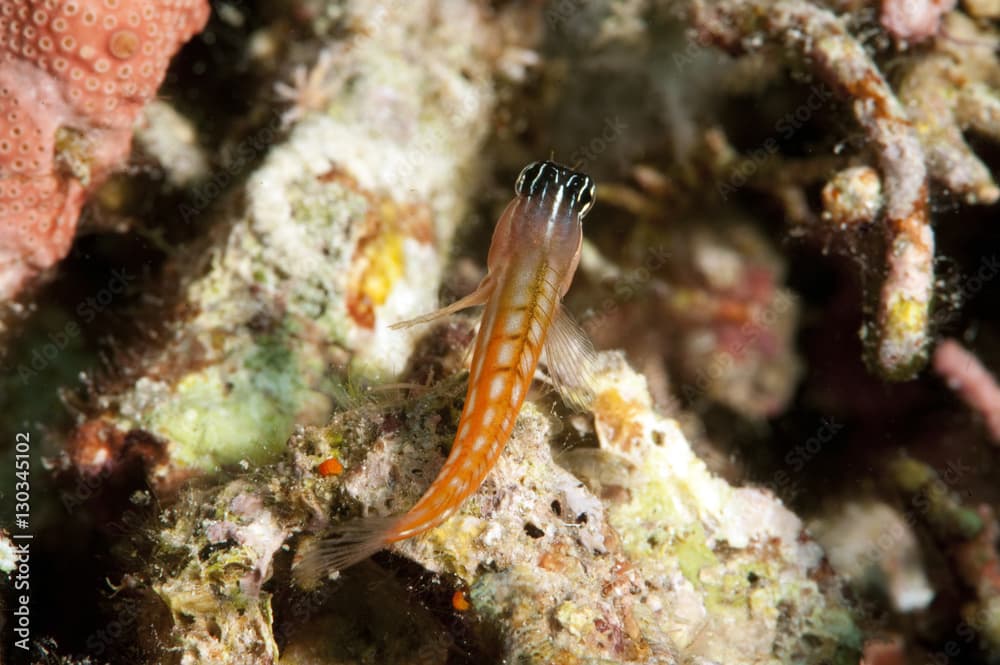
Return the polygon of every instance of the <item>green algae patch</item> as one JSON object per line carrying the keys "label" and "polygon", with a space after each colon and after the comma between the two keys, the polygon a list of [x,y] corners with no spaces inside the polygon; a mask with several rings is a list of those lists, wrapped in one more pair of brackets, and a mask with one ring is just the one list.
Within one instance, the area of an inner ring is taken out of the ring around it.
{"label": "green algae patch", "polygon": [[685,578],[693,584],[699,583],[701,570],[707,567],[718,565],[719,561],[714,552],[706,545],[702,531],[699,525],[694,531],[683,537],[677,539],[674,545],[672,554],[677,557],[679,566]]}
{"label": "green algae patch", "polygon": [[[305,406],[317,401],[317,411],[326,407],[317,397],[320,393],[302,381],[296,357],[285,350],[262,348],[246,364],[246,372],[228,373],[224,367],[214,366],[187,376],[178,384],[173,395],[154,412],[144,424],[146,429],[171,441],[171,460],[181,468],[194,468],[204,472],[215,472],[222,466],[247,461],[255,465],[272,461],[285,449],[285,443],[301,417]],[[334,431],[329,435],[331,443],[342,442],[342,436]]]}
{"label": "green algae patch", "polygon": [[[172,457],[181,466],[213,471],[221,465],[232,464],[244,459],[254,462],[265,462],[281,451],[293,428],[297,402],[305,388],[298,379],[290,354],[279,354],[284,360],[280,363],[270,362],[264,371],[251,370],[246,373],[226,374],[219,365],[185,377],[177,386],[173,398],[158,407],[150,419],[149,428],[172,441]],[[269,351],[264,351],[259,355],[274,360]],[[248,360],[248,365],[258,364]]]}

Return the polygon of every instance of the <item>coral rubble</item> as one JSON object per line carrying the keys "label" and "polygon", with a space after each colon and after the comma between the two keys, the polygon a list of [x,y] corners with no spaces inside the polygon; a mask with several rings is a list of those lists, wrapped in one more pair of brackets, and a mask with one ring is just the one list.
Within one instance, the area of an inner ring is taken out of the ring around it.
{"label": "coral rubble", "polygon": [[935,40],[933,50],[914,59],[906,68],[898,84],[900,99],[905,106],[924,148],[930,175],[969,203],[992,204],[1000,198],[1000,192],[988,168],[976,155],[965,139],[964,132],[970,130],[996,140],[1000,135],[1000,102],[992,88],[1000,73],[995,55],[998,39],[995,29],[979,25],[961,13],[955,12],[947,15],[944,26],[945,33]]}
{"label": "coral rubble", "polygon": [[873,317],[863,332],[874,365],[888,377],[900,379],[911,378],[926,362],[933,282],[934,240],[929,218],[927,170],[923,149],[904,108],[875,63],[834,13],[800,0],[773,2],[735,0],[716,3],[693,2],[693,21],[700,31],[732,51],[754,51],[769,43],[779,43],[805,62],[836,92],[851,101],[851,109],[877,155],[884,188],[884,278],[876,298]]}
{"label": "coral rubble", "polygon": [[[820,548],[803,535],[801,522],[765,490],[735,488],[710,474],[691,449],[675,423],[653,413],[644,380],[613,353],[602,357],[594,429],[600,448],[579,448],[553,457],[549,450],[559,433],[552,418],[533,405],[523,410],[508,448],[481,490],[448,522],[421,538],[392,546],[393,551],[467,590],[469,602],[482,623],[475,629],[498,637],[501,659],[526,663],[625,662],[659,663],[696,662],[856,662],[860,642],[836,583],[823,562]],[[289,441],[289,451],[279,464],[209,492],[195,491],[169,512],[168,526],[157,534],[159,556],[180,563],[161,567],[152,587],[171,611],[174,625],[163,638],[164,649],[181,648],[186,663],[217,653],[243,654],[244,662],[273,662],[271,594],[260,587],[275,570],[280,585],[288,584],[287,567],[272,559],[289,534],[321,530],[334,514],[399,512],[414,502],[443,461],[441,450],[453,438],[462,374],[411,400],[365,405],[338,415],[327,427],[302,429]],[[343,461],[344,474],[324,477],[316,468],[331,456]],[[351,568],[341,574],[349,580],[363,573]],[[272,619],[279,630],[287,618],[275,614]],[[312,614],[317,622],[324,611],[322,605]],[[578,473],[584,483],[558,463]]]}

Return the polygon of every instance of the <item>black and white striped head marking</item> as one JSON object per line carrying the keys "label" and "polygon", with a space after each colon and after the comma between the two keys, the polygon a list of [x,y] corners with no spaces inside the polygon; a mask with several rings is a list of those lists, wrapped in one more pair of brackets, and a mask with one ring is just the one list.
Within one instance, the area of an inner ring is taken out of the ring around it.
{"label": "black and white striped head marking", "polygon": [[530,164],[523,169],[515,183],[515,193],[522,197],[545,199],[552,196],[554,202],[568,204],[581,218],[588,213],[594,202],[595,196],[595,184],[589,176],[575,171],[551,161],[541,161]]}

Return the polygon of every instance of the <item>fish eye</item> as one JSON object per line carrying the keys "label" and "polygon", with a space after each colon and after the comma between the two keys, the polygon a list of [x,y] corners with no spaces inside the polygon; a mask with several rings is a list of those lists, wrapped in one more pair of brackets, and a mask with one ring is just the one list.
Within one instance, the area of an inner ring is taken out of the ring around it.
{"label": "fish eye", "polygon": [[532,184],[536,179],[540,173],[544,165],[542,162],[533,162],[523,169],[517,179],[515,185],[515,194],[523,196],[530,194],[530,189]]}
{"label": "fish eye", "polygon": [[596,188],[593,182],[588,179],[588,181],[585,186],[581,189],[577,197],[577,202],[580,207],[580,211],[579,213],[581,217],[587,214],[594,204],[596,192]]}

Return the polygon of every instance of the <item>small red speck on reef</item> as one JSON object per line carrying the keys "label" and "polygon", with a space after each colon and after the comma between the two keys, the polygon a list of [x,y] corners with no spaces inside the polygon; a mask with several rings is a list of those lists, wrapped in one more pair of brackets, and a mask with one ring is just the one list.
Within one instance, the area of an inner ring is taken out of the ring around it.
{"label": "small red speck on reef", "polygon": [[337,458],[330,458],[320,463],[317,469],[319,474],[324,477],[331,476],[338,476],[343,472],[344,468],[342,463]]}
{"label": "small red speck on reef", "polygon": [[464,590],[456,590],[452,597],[452,604],[455,610],[462,612],[466,611],[470,608],[470,604],[465,595]]}

